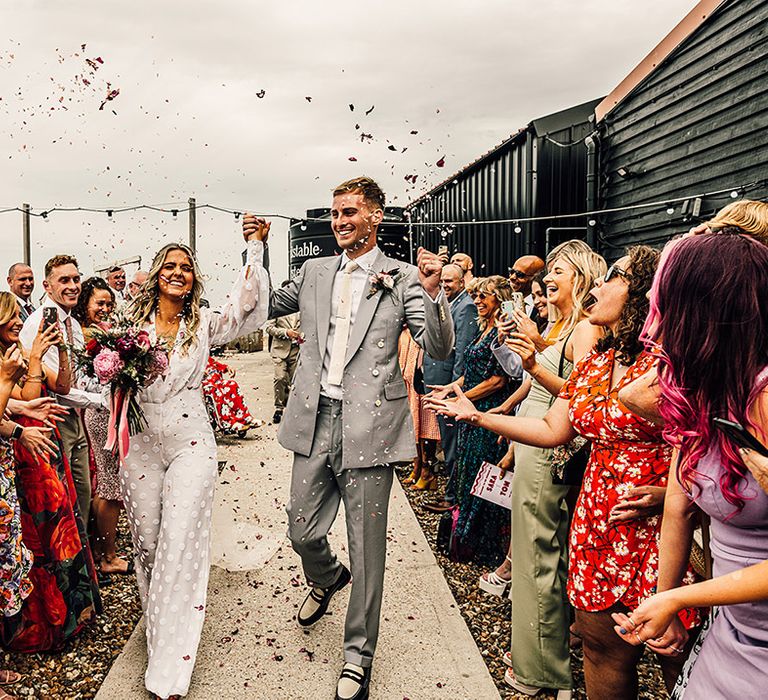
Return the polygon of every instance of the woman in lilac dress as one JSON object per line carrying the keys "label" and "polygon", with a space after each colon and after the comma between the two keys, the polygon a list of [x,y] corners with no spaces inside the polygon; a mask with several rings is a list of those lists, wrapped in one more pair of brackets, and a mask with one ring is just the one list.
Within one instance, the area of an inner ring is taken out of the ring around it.
{"label": "woman in lilac dress", "polygon": [[[689,699],[758,697],[764,690],[768,657],[768,586],[755,585],[764,569],[743,570],[768,559],[768,497],[758,483],[754,457],[740,450],[711,420],[718,416],[742,423],[761,443],[768,443],[768,285],[768,248],[734,228],[676,241],[668,252],[655,282],[648,325],[650,340],[660,357],[660,408],[667,436],[677,449],[677,467],[670,476],[662,524],[658,593],[628,616],[616,615],[617,632],[632,644],[644,643],[660,653],[677,654],[685,645],[685,634],[674,617],[676,608],[691,605],[714,605],[713,613],[681,676],[672,697]],[[688,558],[697,510],[709,515],[714,580],[677,590]]]}

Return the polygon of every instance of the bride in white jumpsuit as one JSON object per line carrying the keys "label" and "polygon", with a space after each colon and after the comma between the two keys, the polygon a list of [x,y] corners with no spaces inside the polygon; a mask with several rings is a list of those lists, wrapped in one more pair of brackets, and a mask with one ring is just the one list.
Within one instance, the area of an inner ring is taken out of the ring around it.
{"label": "bride in white jumpsuit", "polygon": [[[268,274],[263,266],[263,241],[270,226],[266,223],[258,235],[264,237],[248,241],[247,260],[225,305],[216,311],[198,307],[202,286],[192,251],[184,246],[166,246],[157,254],[148,278],[129,313],[155,337],[165,337],[173,344],[168,373],[138,394],[147,420],[147,429],[131,438],[129,451],[121,469],[121,488],[134,545],[136,571],[146,625],[148,661],[145,677],[146,688],[160,698],[183,696],[188,692],[204,619],[209,569],[209,540],[214,491],[217,480],[216,442],[204,407],[201,384],[211,345],[222,344],[253,331],[266,321],[269,298]],[[193,334],[187,329],[198,325]]]}

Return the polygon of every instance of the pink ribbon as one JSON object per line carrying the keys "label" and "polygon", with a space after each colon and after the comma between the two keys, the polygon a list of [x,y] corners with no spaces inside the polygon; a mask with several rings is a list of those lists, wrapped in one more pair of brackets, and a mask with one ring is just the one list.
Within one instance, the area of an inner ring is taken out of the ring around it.
{"label": "pink ribbon", "polygon": [[128,453],[130,436],[127,415],[130,402],[130,395],[121,388],[111,393],[110,416],[107,441],[104,449],[111,452],[118,450],[121,460],[124,460]]}
{"label": "pink ribbon", "polygon": [[117,428],[118,432],[119,448],[120,459],[124,461],[128,453],[130,437],[129,426],[127,415],[131,400],[131,396],[129,395],[123,397],[122,408]]}

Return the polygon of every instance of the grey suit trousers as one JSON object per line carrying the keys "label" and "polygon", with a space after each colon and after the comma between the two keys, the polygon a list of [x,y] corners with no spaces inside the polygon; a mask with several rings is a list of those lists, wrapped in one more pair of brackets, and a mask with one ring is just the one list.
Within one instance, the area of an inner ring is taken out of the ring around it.
{"label": "grey suit trousers", "polygon": [[62,422],[58,424],[62,442],[64,453],[69,463],[76,491],[79,513],[85,528],[88,529],[91,500],[91,480],[87,438],[80,413],[77,409],[70,408],[70,412]]}
{"label": "grey suit trousers", "polygon": [[364,667],[371,666],[378,636],[385,566],[388,506],[393,477],[393,467],[385,466],[342,470],[342,418],[341,403],[321,396],[311,454],[307,458],[295,453],[288,509],[289,534],[294,550],[301,556],[305,577],[310,584],[325,588],[336,582],[342,567],[329,545],[327,535],[337,515],[340,501],[344,501],[352,582],[345,627],[344,661]]}

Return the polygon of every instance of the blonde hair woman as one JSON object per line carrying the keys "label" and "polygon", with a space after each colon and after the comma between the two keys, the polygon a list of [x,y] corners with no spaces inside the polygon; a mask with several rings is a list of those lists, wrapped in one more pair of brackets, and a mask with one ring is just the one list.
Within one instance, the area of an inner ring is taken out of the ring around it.
{"label": "blonde hair woman", "polygon": [[754,237],[761,242],[768,245],[768,204],[764,202],[748,200],[741,200],[732,203],[718,211],[714,218],[706,222],[704,226],[712,231],[718,231],[727,228],[737,228]]}
{"label": "blonde hair woman", "polygon": [[[566,599],[568,508],[565,500],[571,487],[553,484],[550,471],[552,450],[511,443],[501,465],[508,467],[514,465],[515,474],[512,490],[512,539],[509,561],[487,577],[511,583],[513,606],[512,634],[514,655],[505,654],[505,662],[511,667],[504,676],[507,683],[523,693],[533,694],[542,688],[557,688],[566,696],[572,685],[568,645],[569,607]],[[586,320],[591,299],[590,290],[607,269],[606,262],[583,241],[570,240],[555,248],[547,257],[547,273],[544,277],[551,319],[555,321],[545,339],[551,344],[538,354],[533,340],[523,333],[512,333],[506,343],[519,356],[529,376],[516,398],[525,397],[516,415],[540,418],[546,414],[575,365],[591,350],[602,333]]]}
{"label": "blonde hair woman", "polygon": [[[458,428],[455,469],[457,517],[453,533],[450,555],[456,561],[471,561],[488,566],[495,566],[504,558],[509,530],[509,514],[505,509],[472,496],[471,489],[480,467],[484,461],[496,462],[504,451],[492,433],[463,423]],[[478,313],[478,335],[465,352],[465,373],[456,383],[488,410],[500,405],[510,395],[510,384],[504,371],[493,355],[492,346],[497,337],[496,323],[501,313],[501,304],[512,298],[512,289],[508,279],[500,275],[475,279],[471,291]],[[454,385],[435,387],[429,396],[439,399],[451,395]]]}
{"label": "blonde hair woman", "polygon": [[203,284],[193,250],[181,244],[166,245],[156,254],[146,281],[128,309],[129,316],[152,336],[167,341],[171,358],[166,375],[141,391],[138,397],[148,423],[144,431],[131,438],[129,452],[121,468],[121,489],[135,548],[135,566],[147,629],[148,664],[145,676],[146,688],[160,698],[178,697],[187,694],[203,624],[209,569],[209,539],[214,490],[217,479],[216,445],[203,402],[201,385],[211,346],[226,343],[261,326],[266,320],[269,297],[268,275],[262,264],[263,244],[270,226],[260,219],[255,232],[245,235],[248,246],[247,260],[227,301],[216,313],[200,306]]}

